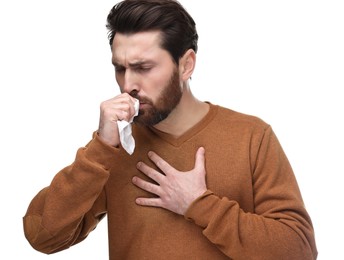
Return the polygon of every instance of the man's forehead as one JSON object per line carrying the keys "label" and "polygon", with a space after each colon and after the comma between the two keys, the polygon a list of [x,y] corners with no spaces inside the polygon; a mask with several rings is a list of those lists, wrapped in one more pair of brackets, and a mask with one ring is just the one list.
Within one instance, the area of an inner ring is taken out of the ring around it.
{"label": "man's forehead", "polygon": [[129,48],[135,48],[139,49],[140,48],[144,49],[151,48],[158,48],[161,46],[161,42],[160,33],[156,31],[151,31],[153,32],[142,32],[130,34],[126,34],[116,33],[115,37],[114,38],[112,46],[113,50],[120,49]]}
{"label": "man's forehead", "polygon": [[152,62],[159,54],[160,56],[163,50],[160,45],[160,34],[157,32],[141,32],[143,33],[127,34],[123,34],[119,33],[115,35],[112,47],[112,61],[114,64],[133,63],[143,63]]}

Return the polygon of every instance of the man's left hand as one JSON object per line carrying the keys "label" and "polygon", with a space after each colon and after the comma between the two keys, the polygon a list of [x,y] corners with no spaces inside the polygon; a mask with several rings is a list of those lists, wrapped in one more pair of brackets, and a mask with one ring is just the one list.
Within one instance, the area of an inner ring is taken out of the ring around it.
{"label": "man's left hand", "polygon": [[137,169],[156,182],[158,184],[154,184],[146,181],[136,176],[132,180],[135,185],[142,189],[158,196],[157,198],[143,198],[141,197],[136,199],[136,203],[143,206],[161,207],[181,215],[184,215],[188,208],[194,200],[203,194],[207,190],[205,176],[206,176],[205,163],[205,151],[203,147],[200,147],[196,152],[194,168],[192,170],[185,172],[178,171],[170,165],[163,159],[154,152],[149,152],[148,155],[150,159],[164,174],[161,173],[142,162],[137,163]]}

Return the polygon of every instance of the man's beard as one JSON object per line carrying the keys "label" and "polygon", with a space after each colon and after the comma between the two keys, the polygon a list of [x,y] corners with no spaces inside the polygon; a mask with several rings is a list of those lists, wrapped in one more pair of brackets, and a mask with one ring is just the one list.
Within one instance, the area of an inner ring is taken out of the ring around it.
{"label": "man's beard", "polygon": [[176,68],[173,72],[171,77],[166,87],[165,87],[155,103],[151,99],[147,97],[141,97],[136,93],[130,93],[133,97],[138,99],[142,102],[149,105],[145,110],[139,110],[138,116],[134,118],[134,122],[144,125],[148,126],[152,126],[157,124],[168,117],[168,116],[179,103],[181,99],[182,95],[182,90],[180,84],[179,77],[179,73]]}

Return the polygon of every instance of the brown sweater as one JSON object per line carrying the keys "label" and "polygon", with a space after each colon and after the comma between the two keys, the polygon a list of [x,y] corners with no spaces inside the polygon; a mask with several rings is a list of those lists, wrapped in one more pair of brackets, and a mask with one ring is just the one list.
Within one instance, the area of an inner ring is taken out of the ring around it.
{"label": "brown sweater", "polygon": [[[95,134],[87,146],[78,150],[74,163],[61,170],[54,178],[50,185],[38,193],[32,201],[23,219],[25,235],[35,249],[50,254],[67,248],[85,239],[107,213],[109,238],[109,256],[110,260],[165,259],[188,259],[207,260],[220,259],[301,260],[316,259],[317,253],[312,224],[306,210],[292,169],[271,127],[258,118],[238,113],[222,107],[211,105],[211,109],[205,118],[181,137],[175,138],[154,129],[133,125],[133,133],[136,143],[135,152],[130,156],[121,148],[117,149],[106,145]],[[185,171],[193,169],[196,151],[199,146],[204,146],[206,153],[206,179],[208,191],[196,200],[189,208],[184,217],[161,208],[143,207],[135,204],[135,198],[139,196],[153,196],[138,188],[130,182],[134,174],[147,178],[135,168],[136,164],[140,159],[153,166],[147,157],[147,152],[153,150],[178,170]]]}

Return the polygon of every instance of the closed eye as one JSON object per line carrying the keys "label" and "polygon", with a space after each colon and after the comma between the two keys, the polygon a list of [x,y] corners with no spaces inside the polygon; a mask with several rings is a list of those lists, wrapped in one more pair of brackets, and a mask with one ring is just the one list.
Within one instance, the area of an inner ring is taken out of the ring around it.
{"label": "closed eye", "polygon": [[137,67],[133,69],[135,70],[135,71],[139,73],[145,73],[151,70],[151,67]]}
{"label": "closed eye", "polygon": [[124,72],[125,71],[125,67],[121,66],[115,66],[115,70],[117,73]]}

